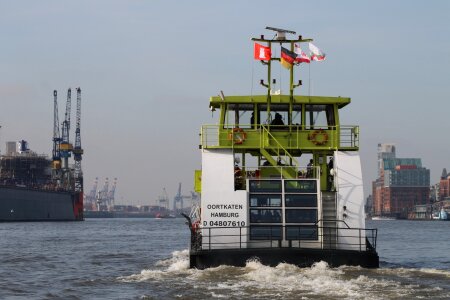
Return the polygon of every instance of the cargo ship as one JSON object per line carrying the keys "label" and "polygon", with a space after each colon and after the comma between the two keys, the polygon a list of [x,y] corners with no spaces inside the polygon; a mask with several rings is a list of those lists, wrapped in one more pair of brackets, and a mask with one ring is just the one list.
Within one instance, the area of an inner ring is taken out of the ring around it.
{"label": "cargo ship", "polygon": [[[81,145],[80,127],[81,107],[81,89],[77,88],[77,112],[75,138],[75,147],[69,142],[71,90],[69,88],[68,93],[65,118],[62,124],[62,136],[60,135],[57,105],[57,92],[54,90],[54,103],[55,107],[54,118],[53,157],[38,154],[30,150],[26,141],[6,142],[6,153],[0,157],[0,222],[27,221],[83,221],[83,175],[81,169],[81,159],[83,152]],[[69,158],[73,153],[74,164],[69,165]]]}
{"label": "cargo ship", "polygon": [[[331,266],[353,265],[371,268],[379,268],[379,259],[376,249],[377,230],[366,228],[365,223],[363,186],[359,149],[359,126],[341,124],[340,111],[350,104],[351,98],[341,97],[294,95],[294,89],[301,87],[301,81],[294,81],[294,68],[309,60],[323,60],[323,53],[307,39],[297,36],[291,39],[285,37],[296,32],[267,27],[276,32],[274,39],[253,38],[255,59],[260,61],[267,70],[267,78],[259,81],[268,92],[261,95],[228,96],[223,93],[210,98],[209,109],[219,116],[215,125],[202,125],[200,135],[201,163],[202,169],[195,172],[195,190],[201,194],[200,206],[186,216],[190,230],[190,267],[201,269],[223,265],[244,266],[249,259],[256,259],[266,265],[275,266],[282,262],[304,267],[310,266],[316,262],[325,261]],[[286,68],[289,75],[289,93],[274,91],[275,81],[270,71],[280,62]],[[301,49],[301,44],[310,43],[311,56],[306,55]],[[274,52],[280,53],[280,57],[275,57]]]}

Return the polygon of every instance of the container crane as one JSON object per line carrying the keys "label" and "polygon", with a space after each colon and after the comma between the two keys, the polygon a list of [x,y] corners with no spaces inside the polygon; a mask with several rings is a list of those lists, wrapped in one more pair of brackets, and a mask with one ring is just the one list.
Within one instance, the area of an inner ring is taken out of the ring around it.
{"label": "container crane", "polygon": [[178,209],[177,208],[177,203],[181,204],[179,210],[182,211],[184,210],[184,199],[192,199],[194,198],[194,194],[188,195],[182,195],[181,192],[181,187],[182,185],[180,181],[177,193],[174,198],[173,203],[173,209],[174,213],[176,213]]}
{"label": "container crane", "polygon": [[113,184],[108,193],[106,198],[108,202],[111,206],[114,206],[115,194],[116,187],[117,183],[117,178],[114,178],[114,180]]}
{"label": "container crane", "polygon": [[97,204],[97,207],[99,211],[103,210],[107,210],[109,206],[107,195],[108,195],[109,185],[109,178],[106,178],[102,190],[98,191],[97,194],[96,200]]}
{"label": "container crane", "polygon": [[167,192],[165,188],[163,188],[163,195],[159,196],[158,201],[159,210],[161,210],[161,208],[165,208],[163,209],[167,210],[169,209],[169,200]]}
{"label": "container crane", "polygon": [[89,193],[85,195],[85,206],[90,208],[91,209],[95,209],[96,197],[97,193],[98,181],[98,177],[96,177],[94,181],[94,184],[92,188]]}

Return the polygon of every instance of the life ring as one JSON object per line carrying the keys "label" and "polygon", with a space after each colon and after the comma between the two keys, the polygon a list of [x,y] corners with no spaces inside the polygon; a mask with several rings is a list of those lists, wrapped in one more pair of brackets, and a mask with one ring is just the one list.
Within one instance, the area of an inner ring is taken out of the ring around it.
{"label": "life ring", "polygon": [[328,134],[322,129],[318,129],[320,130],[315,130],[314,132],[310,134],[309,138],[312,143],[317,146],[325,145],[328,141]]}
{"label": "life ring", "polygon": [[228,136],[228,139],[233,141],[235,145],[236,144],[243,144],[247,136],[246,132],[241,128],[233,128],[232,133],[231,132]]}

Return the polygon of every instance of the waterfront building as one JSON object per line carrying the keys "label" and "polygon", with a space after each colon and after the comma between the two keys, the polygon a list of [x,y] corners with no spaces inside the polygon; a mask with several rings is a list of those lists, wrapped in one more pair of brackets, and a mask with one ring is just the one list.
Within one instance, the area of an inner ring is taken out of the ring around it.
{"label": "waterfront building", "polygon": [[450,173],[447,173],[447,171],[444,167],[440,180],[439,185],[439,200],[443,200],[448,197],[450,197]]}
{"label": "waterfront building", "polygon": [[416,205],[428,205],[430,194],[430,170],[422,166],[421,158],[397,158],[395,152],[395,146],[391,144],[378,144],[378,177],[373,183],[373,197],[374,215],[395,217],[398,218],[406,218],[411,217]]}

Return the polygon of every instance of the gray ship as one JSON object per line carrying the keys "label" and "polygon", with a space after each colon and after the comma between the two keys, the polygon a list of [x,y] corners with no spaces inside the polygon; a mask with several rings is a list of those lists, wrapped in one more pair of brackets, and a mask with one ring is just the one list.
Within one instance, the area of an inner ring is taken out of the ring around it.
{"label": "gray ship", "polygon": [[64,188],[52,179],[51,160],[44,155],[38,155],[28,149],[24,140],[18,143],[22,149],[17,152],[10,149],[14,142],[7,142],[7,155],[0,156],[0,221],[70,221],[83,220],[83,199],[82,192],[76,192],[71,188]]}

